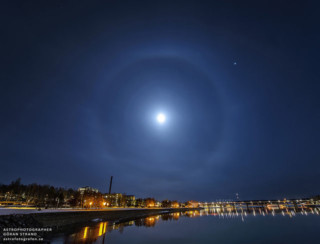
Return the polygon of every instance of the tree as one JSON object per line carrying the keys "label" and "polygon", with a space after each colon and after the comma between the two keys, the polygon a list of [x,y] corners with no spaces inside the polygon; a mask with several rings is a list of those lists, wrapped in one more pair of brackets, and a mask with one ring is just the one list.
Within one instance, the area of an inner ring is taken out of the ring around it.
{"label": "tree", "polygon": [[179,208],[180,206],[179,202],[177,201],[172,201],[171,203],[171,207],[174,208]]}
{"label": "tree", "polygon": [[145,205],[149,208],[155,207],[155,199],[153,198],[146,198],[145,201]]}
{"label": "tree", "polygon": [[144,207],[145,206],[145,202],[144,199],[139,198],[137,199],[136,200],[136,207]]}
{"label": "tree", "polygon": [[165,208],[167,208],[171,207],[171,201],[167,200],[163,200],[161,203],[161,206]]}

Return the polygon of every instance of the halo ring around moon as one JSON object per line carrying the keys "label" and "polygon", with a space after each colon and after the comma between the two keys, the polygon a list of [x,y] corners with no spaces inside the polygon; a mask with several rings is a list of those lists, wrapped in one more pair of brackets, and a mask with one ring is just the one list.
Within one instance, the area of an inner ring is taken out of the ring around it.
{"label": "halo ring around moon", "polygon": [[[152,140],[149,134],[143,132],[142,127],[146,125],[136,126],[142,121],[134,120],[131,125],[126,124],[128,119],[125,114],[130,112],[131,107],[135,100],[140,99],[139,92],[142,86],[148,87],[148,76],[151,80],[163,75],[162,79],[167,76],[171,79],[181,78],[180,84],[180,88],[186,86],[184,97],[187,96],[190,91],[190,97],[195,97],[199,95],[199,99],[205,100],[196,108],[206,107],[206,111],[209,117],[209,122],[205,118],[201,121],[197,121],[197,125],[193,125],[191,120],[190,127],[193,130],[179,143],[173,139],[167,146],[168,141],[155,142],[154,146],[158,146],[159,150],[155,150],[155,157],[161,154],[161,151],[171,148],[173,153],[167,155],[167,159],[175,161],[192,160],[198,160],[199,163],[215,150],[221,141],[223,128],[223,122],[224,118],[221,105],[219,92],[214,83],[204,72],[195,65],[184,59],[177,57],[150,57],[137,60],[128,65],[113,75],[107,80],[102,82],[95,93],[98,102],[98,106],[96,112],[96,120],[99,133],[97,135],[103,143],[103,146],[108,154],[117,159],[127,159],[134,158],[152,160],[150,154],[146,154],[148,147],[152,146]],[[204,94],[191,94],[195,83],[201,87],[200,92],[205,92],[205,98],[200,97]],[[203,149],[200,150],[197,157],[192,151],[192,147],[203,144]],[[173,152],[185,152],[185,155],[180,157]],[[132,108],[139,110],[142,105],[137,102],[137,106]],[[203,131],[203,127],[211,132],[206,135]],[[146,141],[146,143],[136,143],[135,140]],[[197,101],[194,98],[190,104]],[[189,81],[184,83],[183,78]],[[139,111],[136,113],[143,113],[143,111]],[[150,84],[151,88],[155,84]],[[148,98],[153,98],[151,94]],[[138,130],[137,134],[133,130]],[[201,131],[197,135],[197,130]],[[117,115],[113,117],[114,112]],[[161,86],[160,80],[158,85]],[[165,84],[170,87],[169,83]],[[146,99],[145,103],[149,103]],[[185,132],[181,131],[181,135]]]}

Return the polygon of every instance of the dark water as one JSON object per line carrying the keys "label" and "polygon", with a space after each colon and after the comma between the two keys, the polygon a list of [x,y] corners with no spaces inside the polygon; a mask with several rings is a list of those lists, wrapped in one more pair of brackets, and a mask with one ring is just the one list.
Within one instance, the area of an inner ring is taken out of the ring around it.
{"label": "dark water", "polygon": [[266,243],[270,244],[277,243],[320,243],[320,219],[319,212],[306,212],[294,213],[293,211],[276,213],[259,211],[248,213],[219,213],[211,211],[187,211],[189,212],[174,213],[152,216],[146,218],[123,223],[100,222],[90,226],[86,226],[69,235],[62,235],[54,237],[51,243],[106,243],[110,244],[135,243],[139,244],[144,243],[181,243],[186,244],[217,243]]}

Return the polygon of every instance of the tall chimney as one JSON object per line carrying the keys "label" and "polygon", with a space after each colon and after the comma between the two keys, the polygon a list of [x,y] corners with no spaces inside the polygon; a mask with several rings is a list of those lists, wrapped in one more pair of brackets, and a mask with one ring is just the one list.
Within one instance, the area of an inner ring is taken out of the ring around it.
{"label": "tall chimney", "polygon": [[114,176],[111,176],[110,181],[109,190],[109,194],[111,194],[112,183],[113,177]]}

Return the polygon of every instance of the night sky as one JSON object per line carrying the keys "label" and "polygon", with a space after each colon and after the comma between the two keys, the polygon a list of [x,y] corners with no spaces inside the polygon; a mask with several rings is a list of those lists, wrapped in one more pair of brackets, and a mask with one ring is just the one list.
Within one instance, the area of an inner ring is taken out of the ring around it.
{"label": "night sky", "polygon": [[[75,188],[88,185],[106,193],[110,175],[114,176],[113,192],[133,194],[139,197],[154,197],[158,199],[197,200],[210,201],[220,199],[234,199],[237,192],[241,199],[308,197],[319,194],[320,162],[320,115],[319,8],[316,1],[138,1],[115,1],[2,1],[0,9],[1,32],[0,49],[0,166],[0,183],[7,184],[20,176],[23,184],[36,183]],[[160,125],[156,119],[158,113],[166,114],[166,122]]]}

